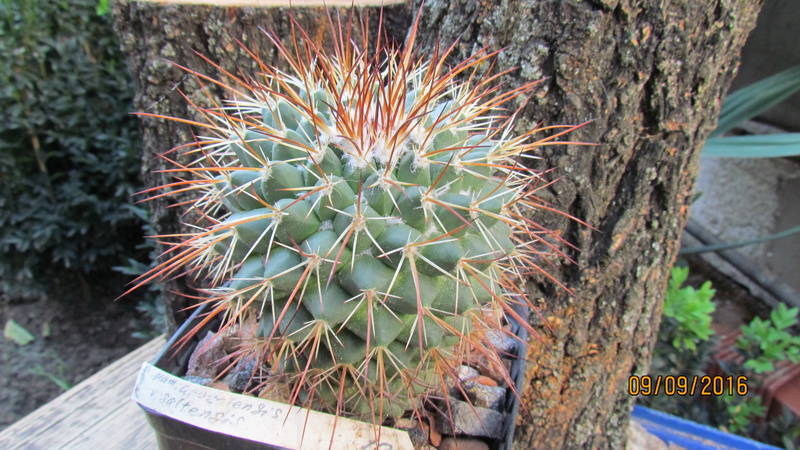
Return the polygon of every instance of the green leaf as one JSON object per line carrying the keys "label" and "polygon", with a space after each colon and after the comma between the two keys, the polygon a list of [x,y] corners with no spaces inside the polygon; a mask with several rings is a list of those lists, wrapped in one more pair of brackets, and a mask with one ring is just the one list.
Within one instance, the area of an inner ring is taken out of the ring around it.
{"label": "green leaf", "polygon": [[763,373],[768,372],[774,370],[774,366],[771,362],[767,361],[755,360],[749,360],[745,362],[744,367],[751,370],[756,373]]}
{"label": "green leaf", "polygon": [[709,137],[711,138],[720,136],[742,122],[754,117],[785,99],[800,89],[800,66],[796,66],[758,82],[754,83],[731,94],[724,101],[721,110],[717,129],[713,131]]}
{"label": "green leaf", "polygon": [[12,341],[21,346],[27,345],[28,344],[35,340],[35,336],[22,326],[12,319],[8,319],[5,325],[4,332],[4,337],[8,340]]}
{"label": "green leaf", "polygon": [[690,286],[680,288],[688,276],[688,268],[673,267],[663,307],[663,314],[674,326],[662,327],[659,339],[672,343],[673,347],[679,350],[685,349],[693,352],[697,350],[697,343],[708,340],[714,331],[711,327],[711,315],[715,307],[711,300],[715,292],[711,287],[710,282],[706,282],[698,291]]}
{"label": "green leaf", "polygon": [[730,416],[729,427],[732,432],[745,433],[748,425],[755,420],[765,416],[767,411],[760,398],[756,397],[748,397],[741,399],[734,396],[723,396],[722,399],[727,404],[726,409]]}
{"label": "green leaf", "polygon": [[688,277],[689,271],[688,267],[673,267],[671,273],[671,277],[669,283],[669,288],[676,291],[680,289],[681,285],[685,282]]}
{"label": "green leaf", "polygon": [[681,255],[719,251],[733,249],[750,245],[753,245],[780,239],[790,236],[794,234],[800,233],[800,225],[788,229],[781,232],[750,240],[740,242],[715,244],[709,245],[683,248],[678,252]]}
{"label": "green leaf", "polygon": [[779,329],[784,329],[795,325],[797,321],[798,308],[794,308],[788,309],[784,303],[780,303],[777,308],[771,312],[770,317],[775,327]]}
{"label": "green leaf", "polygon": [[96,10],[97,14],[101,16],[106,14],[110,12],[111,9],[109,0],[99,0],[97,6]]}
{"label": "green leaf", "polygon": [[70,383],[65,379],[63,366],[59,363],[58,371],[59,373],[57,375],[52,373],[45,370],[43,366],[39,365],[31,369],[28,369],[27,372],[34,375],[43,376],[58,386],[64,391],[68,391],[71,387]]}
{"label": "green leaf", "polygon": [[750,158],[771,158],[796,156],[800,155],[800,133],[781,133],[779,134],[754,135],[708,138],[702,152],[702,156],[707,157]]}

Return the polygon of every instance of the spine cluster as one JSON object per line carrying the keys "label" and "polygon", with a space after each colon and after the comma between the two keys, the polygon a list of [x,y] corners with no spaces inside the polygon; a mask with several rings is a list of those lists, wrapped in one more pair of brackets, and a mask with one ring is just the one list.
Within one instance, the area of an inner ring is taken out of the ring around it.
{"label": "spine cluster", "polygon": [[[173,246],[166,261],[148,277],[189,271],[206,275],[208,302],[214,303],[213,314],[223,315],[227,326],[258,316],[257,335],[241,344],[240,358],[257,358],[269,372],[266,383],[279,381],[292,386],[292,400],[337,412],[376,420],[417,407],[418,398],[456,374],[455,368],[470,355],[496,356],[486,334],[501,327],[503,318],[521,298],[520,280],[537,266],[541,252],[553,249],[530,216],[541,205],[534,195],[540,175],[522,164],[529,151],[568,131],[570,127],[541,128],[514,138],[511,119],[501,107],[529,89],[530,85],[503,95],[495,92],[496,76],[475,80],[475,70],[492,56],[479,54],[448,70],[443,65],[447,52],[424,62],[415,57],[411,43],[404,52],[381,49],[376,58],[342,43],[332,56],[304,41],[305,59],[291,55],[275,41],[292,71],[282,72],[261,63],[262,73],[225,84],[194,73],[200,79],[226,86],[230,100],[213,108],[201,108],[206,132],[189,151],[193,162],[175,168],[190,175],[169,187],[194,194],[189,209],[199,212],[204,221],[193,225],[195,232]],[[544,129],[556,132],[536,142],[531,136]],[[454,81],[471,73],[468,82]]]}

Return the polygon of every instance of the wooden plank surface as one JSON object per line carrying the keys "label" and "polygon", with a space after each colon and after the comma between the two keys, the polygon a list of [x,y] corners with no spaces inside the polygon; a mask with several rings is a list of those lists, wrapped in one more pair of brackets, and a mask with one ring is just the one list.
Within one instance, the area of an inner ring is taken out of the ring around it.
{"label": "wooden plank surface", "polygon": [[141,409],[130,399],[139,369],[144,361],[150,362],[165,344],[164,336],[157,338],[115,362],[4,430],[0,434],[0,448],[9,450],[16,449],[90,449],[94,450],[115,449],[157,449],[155,437]]}
{"label": "wooden plank surface", "polygon": [[184,4],[207,5],[223,7],[292,7],[296,8],[301,7],[323,7],[380,6],[402,3],[405,0],[145,0],[145,1],[163,4]]}
{"label": "wooden plank surface", "polygon": [[[0,434],[0,450],[28,449],[119,450],[157,450],[156,438],[142,411],[130,398],[141,364],[146,361],[151,362],[166,343],[164,336],[157,338],[115,362],[4,430]],[[634,444],[631,448],[651,448],[638,446]]]}

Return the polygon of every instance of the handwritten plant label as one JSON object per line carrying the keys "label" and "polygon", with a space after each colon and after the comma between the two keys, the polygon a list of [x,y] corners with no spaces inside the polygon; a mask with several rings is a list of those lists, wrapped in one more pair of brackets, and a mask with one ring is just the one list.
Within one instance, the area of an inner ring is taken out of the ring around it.
{"label": "handwritten plant label", "polygon": [[156,412],[186,423],[221,433],[292,449],[323,449],[327,448],[365,450],[404,450],[413,448],[410,438],[406,432],[386,427],[377,428],[370,424],[324,413],[248,396],[231,393],[191,383],[144,362],[139,373],[132,397],[135,402]]}

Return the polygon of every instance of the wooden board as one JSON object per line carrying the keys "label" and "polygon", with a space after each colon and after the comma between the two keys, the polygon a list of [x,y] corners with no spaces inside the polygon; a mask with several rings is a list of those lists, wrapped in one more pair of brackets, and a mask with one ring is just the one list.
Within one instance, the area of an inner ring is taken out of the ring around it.
{"label": "wooden board", "polygon": [[163,4],[184,4],[207,5],[225,7],[321,7],[381,6],[401,3],[405,0],[187,0],[186,0],[145,0],[145,1]]}
{"label": "wooden board", "polygon": [[142,362],[152,361],[166,342],[164,337],[159,337],[120,359],[4,430],[0,434],[0,448],[5,450],[20,449],[96,449],[153,449],[157,447],[155,436],[150,428],[142,411],[130,398]]}

